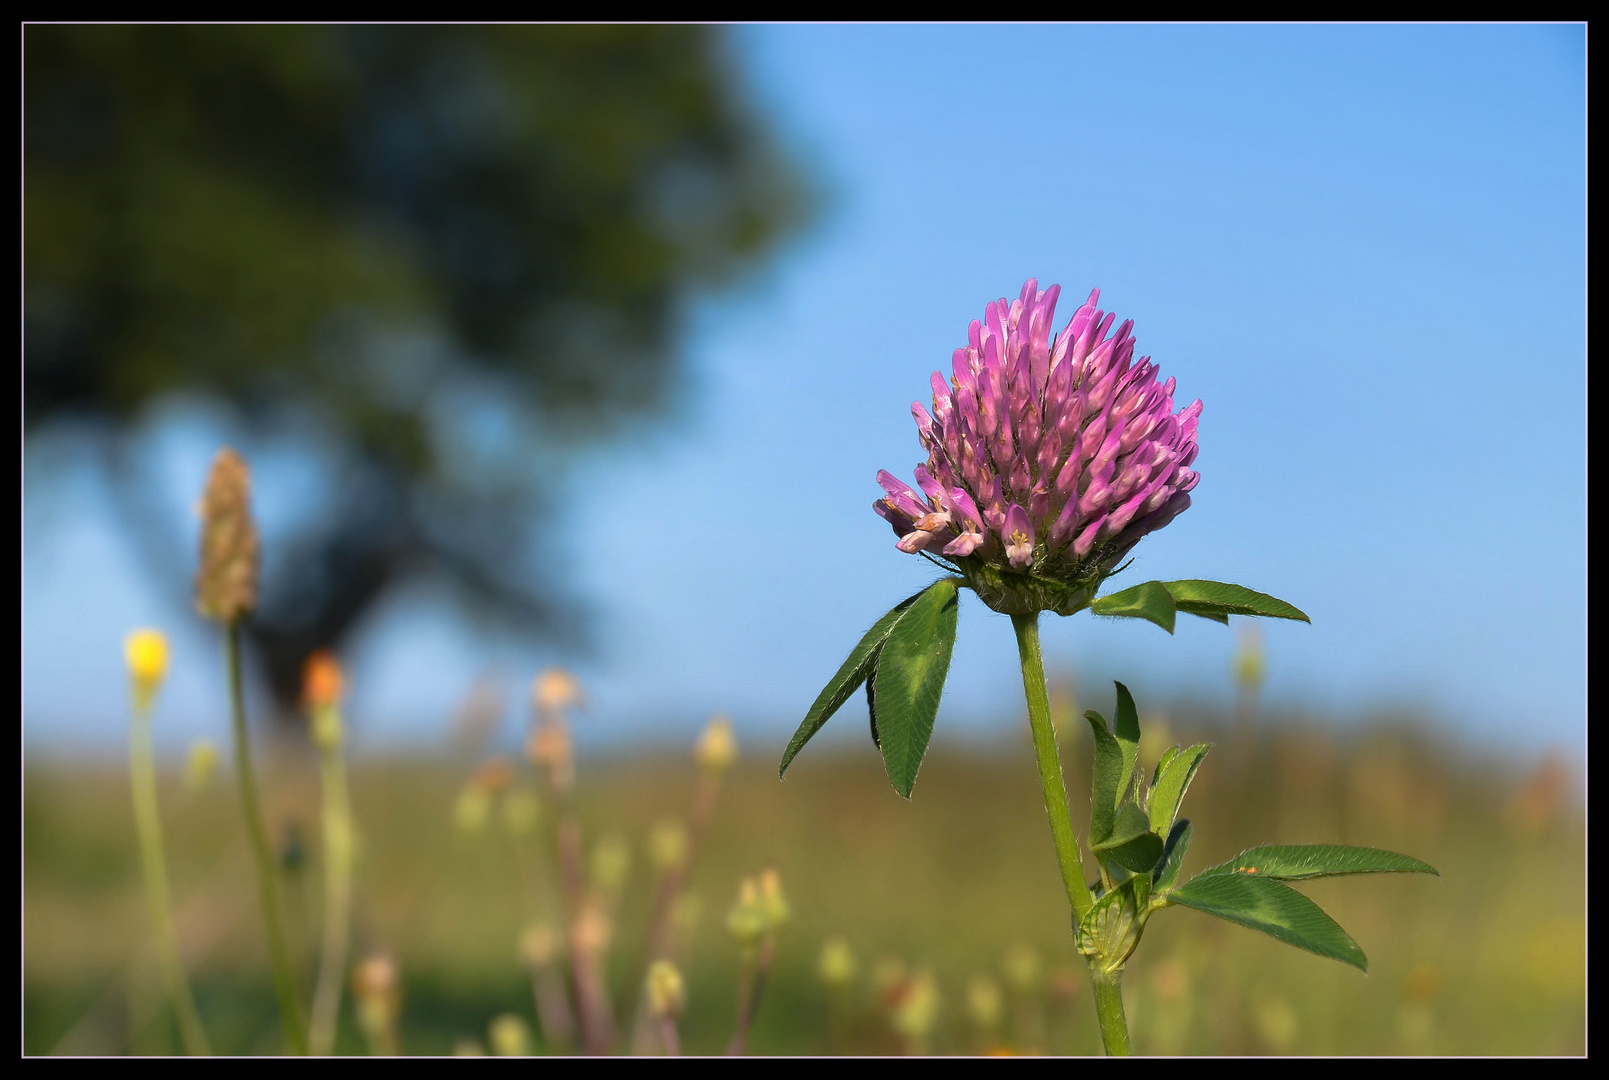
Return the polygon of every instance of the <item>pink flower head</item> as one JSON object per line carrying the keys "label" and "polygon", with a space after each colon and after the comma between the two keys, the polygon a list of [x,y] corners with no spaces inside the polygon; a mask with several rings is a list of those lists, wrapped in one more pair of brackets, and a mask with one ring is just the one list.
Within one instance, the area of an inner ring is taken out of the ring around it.
{"label": "pink flower head", "polygon": [[886,495],[873,506],[895,528],[900,550],[947,556],[967,574],[985,567],[1073,585],[1096,583],[1145,535],[1167,524],[1190,505],[1200,400],[1175,414],[1172,377],[1162,382],[1148,356],[1133,361],[1132,320],[1113,328],[1114,315],[1096,310],[1100,290],[1094,290],[1059,333],[1051,332],[1059,285],[1040,292],[1031,278],[1016,301],[997,300],[969,328],[967,346],[954,351],[950,380],[935,372],[931,410],[917,402],[911,407],[928,460],[916,468],[917,491],[883,471],[877,477]]}

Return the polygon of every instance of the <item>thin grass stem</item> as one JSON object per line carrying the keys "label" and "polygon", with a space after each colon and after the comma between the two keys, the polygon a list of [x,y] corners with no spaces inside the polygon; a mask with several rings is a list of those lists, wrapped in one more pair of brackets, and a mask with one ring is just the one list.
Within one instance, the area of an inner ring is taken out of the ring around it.
{"label": "thin grass stem", "polygon": [[736,1029],[726,1052],[727,1056],[743,1056],[746,1052],[748,1038],[773,958],[775,945],[774,935],[767,935],[757,950],[746,950],[742,960],[739,981],[739,997]]}
{"label": "thin grass stem", "polygon": [[181,960],[171,908],[153,760],[149,695],[136,690],[129,738],[131,790],[145,889],[156,936],[157,950],[166,991],[174,1010],[186,1053],[192,1056],[210,1056],[211,1050]]}
{"label": "thin grass stem", "polygon": [[307,1054],[307,1041],[288,950],[278,889],[277,869],[262,816],[253,768],[243,693],[238,620],[226,623],[226,656],[234,735],[237,778],[248,835],[257,867],[260,906],[263,914],[276,990],[287,1042],[294,1055]]}
{"label": "thin grass stem", "polygon": [[308,1034],[309,1053],[323,1057],[334,1050],[349,948],[352,877],[353,833],[347,777],[340,737],[319,745],[319,754],[324,840],[324,876],[325,898],[320,960]]}

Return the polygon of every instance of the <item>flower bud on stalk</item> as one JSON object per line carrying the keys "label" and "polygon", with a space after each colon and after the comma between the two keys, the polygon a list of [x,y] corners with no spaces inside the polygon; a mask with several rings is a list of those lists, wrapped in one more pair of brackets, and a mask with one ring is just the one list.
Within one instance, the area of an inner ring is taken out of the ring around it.
{"label": "flower bud on stalk", "polygon": [[738,900],[728,915],[728,928],[740,945],[738,1012],[736,1030],[727,1051],[728,1056],[744,1054],[746,1042],[773,959],[777,931],[790,917],[789,907],[782,892],[779,873],[773,868],[767,868],[756,878],[742,879]]}
{"label": "flower bud on stalk", "polygon": [[657,1026],[663,1050],[669,1056],[679,1056],[679,1035],[675,1021],[685,1007],[686,999],[685,985],[679,970],[669,961],[661,959],[651,963],[645,978],[645,988],[648,1011]]}
{"label": "flower bud on stalk", "polygon": [[675,1016],[680,1014],[685,1005],[685,989],[682,976],[673,963],[659,959],[650,966],[646,980],[650,1010],[657,1016]]}
{"label": "flower bud on stalk", "polygon": [[830,1052],[842,1052],[853,1024],[853,990],[855,978],[859,967],[857,958],[848,941],[843,936],[832,936],[824,942],[817,960],[816,973],[828,992],[828,1004],[827,1039]]}
{"label": "flower bud on stalk", "polygon": [[656,870],[662,873],[678,871],[685,864],[689,848],[689,837],[686,829],[678,819],[664,819],[654,825],[649,836],[649,851],[651,860]]}
{"label": "flower bud on stalk", "polygon": [[568,672],[559,668],[552,668],[541,673],[532,684],[533,703],[542,713],[554,713],[582,703],[582,696],[578,681]]}
{"label": "flower bud on stalk", "polygon": [[941,1000],[936,979],[931,971],[922,970],[904,983],[894,1002],[890,1021],[894,1029],[906,1040],[906,1054],[923,1055],[928,1052],[932,1033],[937,1021]]}
{"label": "flower bud on stalk", "polygon": [[554,828],[561,886],[570,917],[570,955],[581,1041],[587,1054],[606,1054],[614,1042],[614,1019],[605,981],[601,955],[611,935],[608,917],[587,894],[581,827],[574,808],[575,763],[573,745],[564,712],[583,701],[579,685],[571,674],[556,668],[545,671],[534,679],[530,690],[535,722],[526,747],[531,762],[546,773],[554,806]]}
{"label": "flower bud on stalk", "polygon": [[1015,1034],[1017,1045],[1028,1053],[1041,1053],[1045,1038],[1045,1019],[1043,1003],[1044,969],[1040,953],[1025,944],[1017,944],[1008,950],[1004,958],[1003,973],[1012,993]]}
{"label": "flower bud on stalk", "polygon": [[819,977],[826,986],[842,989],[852,983],[857,969],[856,959],[848,941],[841,937],[832,937],[824,943],[818,962],[817,971]]}
{"label": "flower bud on stalk", "polygon": [[511,1013],[498,1015],[489,1025],[488,1038],[493,1053],[497,1056],[529,1056],[531,1052],[531,1042],[529,1028],[523,1019]]}
{"label": "flower bud on stalk", "polygon": [[169,651],[165,637],[158,631],[146,629],[132,632],[125,641],[125,657],[130,677],[132,696],[138,708],[149,709],[161,684],[165,679],[169,664]]}
{"label": "flower bud on stalk", "polygon": [[572,922],[570,939],[572,967],[583,1037],[588,1054],[599,1055],[607,1053],[614,1042],[614,1021],[611,998],[606,983],[605,954],[613,941],[614,927],[610,915],[591,901],[586,899]]}
{"label": "flower bud on stalk", "polygon": [[531,692],[536,722],[526,744],[527,754],[533,765],[545,771],[556,794],[565,797],[574,785],[575,775],[573,741],[565,720],[565,710],[581,702],[580,688],[571,674],[560,669],[549,669],[533,680]]}
{"label": "flower bud on stalk", "polygon": [[157,692],[168,670],[168,646],[162,633],[149,629],[132,632],[125,641],[125,657],[129,674],[132,709],[129,737],[131,795],[148,909],[152,921],[165,990],[175,1013],[186,1053],[194,1055],[210,1055],[210,1047],[200,1020],[179,952],[170,903],[151,734],[151,712]]}
{"label": "flower bud on stalk", "polygon": [[453,817],[455,828],[461,833],[467,835],[476,835],[485,828],[491,809],[491,795],[472,779],[460,792],[453,809]]}
{"label": "flower bud on stalk", "polygon": [[[723,778],[737,760],[738,750],[729,719],[719,715],[711,718],[696,740],[692,756],[699,770],[688,827],[675,822],[661,822],[650,835],[650,852],[660,872],[649,927],[647,960],[673,959],[677,950],[678,928],[677,911],[683,900],[682,892],[713,816]],[[651,1026],[644,1002],[639,999],[635,1011],[633,1047],[644,1047]]]}
{"label": "flower bud on stalk", "polygon": [[791,918],[791,910],[781,888],[779,872],[774,868],[767,868],[761,874],[758,880],[758,906],[765,919],[768,932],[774,933]]}
{"label": "flower bud on stalk", "polygon": [[354,838],[345,764],[343,755],[344,727],[340,706],[346,684],[339,664],[332,654],[320,649],[309,657],[304,668],[303,699],[309,711],[310,734],[319,756],[323,832],[325,905],[320,960],[308,1032],[310,1054],[324,1056],[333,1052],[349,944],[352,868],[354,853]]}
{"label": "flower bud on stalk", "polygon": [[716,716],[709,721],[695,745],[694,758],[700,769],[709,774],[719,775],[729,770],[737,761],[738,751],[730,720],[723,716]]}
{"label": "flower bud on stalk", "polygon": [[980,974],[974,976],[969,984],[967,1002],[969,1016],[976,1027],[986,1035],[991,1035],[999,1026],[1004,1009],[1001,988],[993,979],[986,975]]}
{"label": "flower bud on stalk", "polygon": [[388,954],[376,953],[355,966],[352,978],[352,988],[357,1007],[358,1022],[375,1056],[397,1056],[400,1051],[397,1038],[396,1023],[400,1008],[400,992],[397,965]]}
{"label": "flower bud on stalk", "polygon": [[199,566],[195,581],[197,608],[204,616],[223,623],[238,784],[246,826],[256,866],[260,903],[285,1035],[292,1052],[306,1054],[306,1033],[291,965],[278,892],[277,870],[262,816],[252,763],[240,658],[240,623],[256,606],[260,540],[251,514],[249,469],[237,453],[227,447],[218,453],[207,476],[200,507],[202,523]]}
{"label": "flower bud on stalk", "polygon": [[333,655],[324,650],[318,650],[309,657],[304,668],[303,699],[310,713],[310,734],[315,746],[322,750],[339,749],[343,736],[343,726],[339,707],[344,691],[344,678],[340,667]]}
{"label": "flower bud on stalk", "polygon": [[738,899],[727,915],[727,929],[744,949],[753,948],[765,934],[769,923],[761,904],[758,882],[753,878],[745,878],[740,883]]}

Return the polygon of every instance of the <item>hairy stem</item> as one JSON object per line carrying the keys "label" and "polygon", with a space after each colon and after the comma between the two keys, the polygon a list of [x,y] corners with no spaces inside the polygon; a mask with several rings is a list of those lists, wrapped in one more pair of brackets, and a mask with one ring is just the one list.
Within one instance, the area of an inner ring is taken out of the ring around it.
{"label": "hairy stem", "polygon": [[1096,1010],[1104,1048],[1107,1056],[1130,1056],[1132,1052],[1124,1009],[1121,984],[1122,972],[1120,970],[1104,975],[1093,975]]}
{"label": "hairy stem", "polygon": [[[1071,816],[1050,710],[1038,630],[1038,614],[1012,616],[1018,643],[1030,723],[1043,793],[1064,884],[1076,923],[1081,923],[1094,902],[1086,882]],[[1108,1055],[1127,1055],[1131,1053],[1121,993],[1121,971],[1101,975],[1091,966],[1097,1012],[1104,1046]]]}
{"label": "hairy stem", "polygon": [[1038,613],[1012,616],[1018,644],[1030,725],[1042,790],[1065,890],[1076,919],[1081,921],[1092,905],[1093,898],[1086,883],[1077,841],[1075,834],[1051,716],[1038,631]]}
{"label": "hairy stem", "polygon": [[353,836],[346,772],[340,740],[332,740],[330,744],[319,746],[320,770],[323,806],[325,904],[320,961],[308,1035],[310,1053],[329,1056],[334,1047],[349,946]]}
{"label": "hairy stem", "polygon": [[135,820],[148,905],[156,934],[158,955],[166,991],[174,1009],[186,1052],[193,1056],[210,1056],[211,1050],[197,1011],[179,953],[170,903],[157,795],[150,726],[150,704],[147,696],[137,691],[129,736],[131,785]]}
{"label": "hairy stem", "polygon": [[306,1038],[292,972],[280,905],[276,866],[261,813],[253,769],[243,694],[238,621],[231,621],[226,628],[226,653],[236,755],[237,778],[248,835],[257,867],[259,894],[267,935],[277,994],[287,1041],[293,1053],[304,1056],[307,1050]]}

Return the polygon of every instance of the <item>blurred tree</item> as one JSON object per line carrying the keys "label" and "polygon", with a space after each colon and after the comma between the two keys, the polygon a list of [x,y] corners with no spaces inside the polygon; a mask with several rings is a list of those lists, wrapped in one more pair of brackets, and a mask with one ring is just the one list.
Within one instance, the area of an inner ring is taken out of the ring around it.
{"label": "blurred tree", "polygon": [[[681,318],[693,298],[756,266],[809,207],[802,182],[744,106],[716,30],[698,27],[28,27],[25,32],[25,426],[90,431],[114,451],[160,398],[204,394],[259,434],[318,432],[332,488],[267,565],[263,605],[248,630],[277,698],[292,702],[305,656],[339,641],[389,588],[422,575],[450,580],[476,606],[552,631],[565,608],[540,569],[540,515],[569,448],[595,442],[664,407],[677,379]],[[138,499],[124,499],[148,552],[173,551],[177,537]]]}

